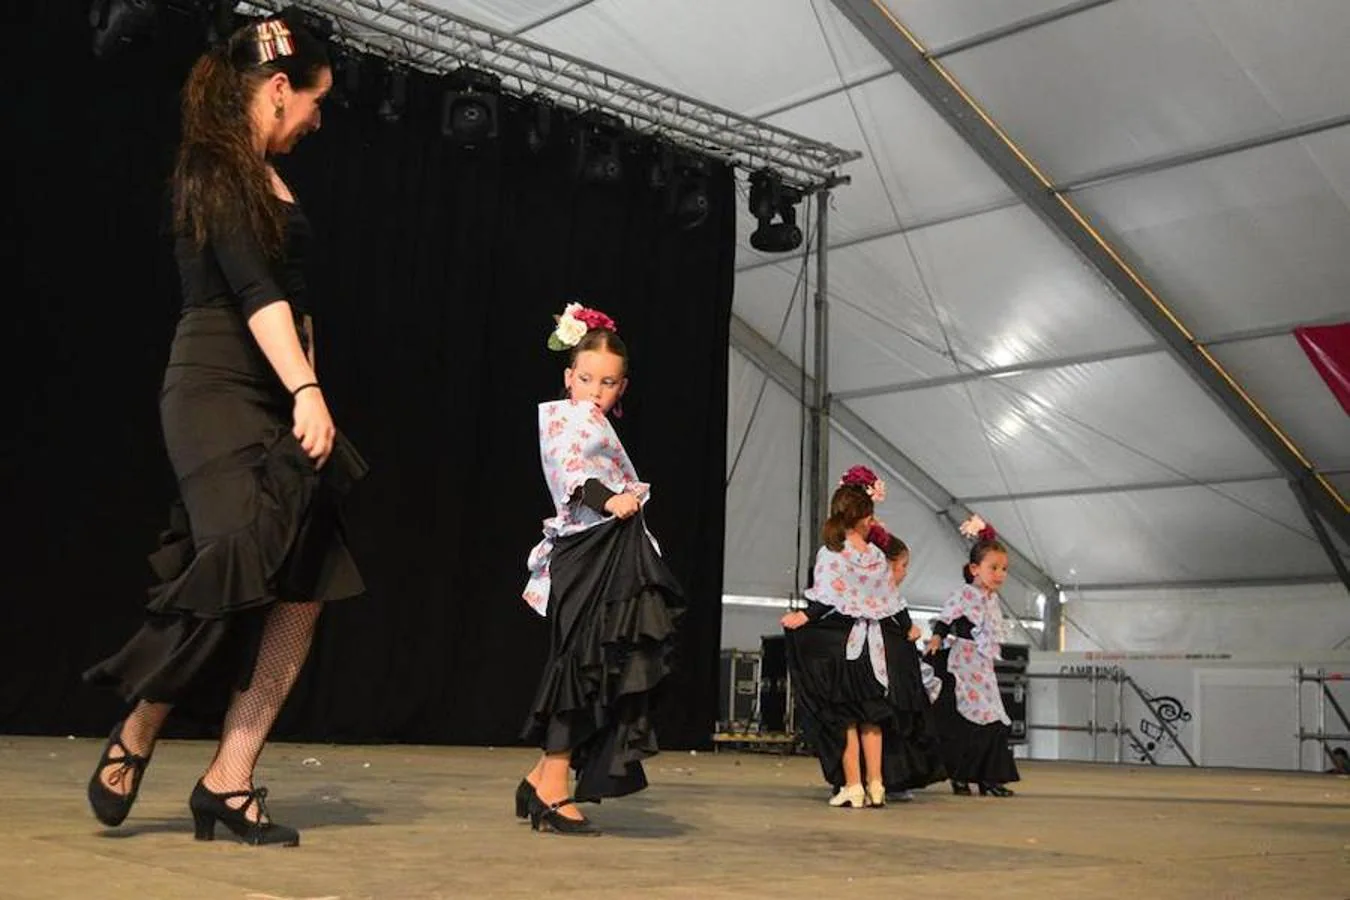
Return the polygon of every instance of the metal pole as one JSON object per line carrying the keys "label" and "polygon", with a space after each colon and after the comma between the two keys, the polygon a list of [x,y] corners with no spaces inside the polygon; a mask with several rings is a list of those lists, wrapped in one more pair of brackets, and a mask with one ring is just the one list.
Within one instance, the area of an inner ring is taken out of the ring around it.
{"label": "metal pole", "polygon": [[1091,719],[1090,726],[1091,730],[1092,752],[1091,758],[1094,763],[1098,761],[1097,731],[1099,718],[1098,697],[1098,678],[1096,665],[1092,665],[1090,669],[1091,675],[1090,685],[1092,694],[1091,699]]}
{"label": "metal pole", "polygon": [[1328,754],[1328,749],[1326,739],[1326,683],[1325,676],[1327,671],[1323,668],[1319,668],[1317,672],[1318,696],[1319,700],[1318,707],[1318,740],[1322,753],[1318,755],[1319,766],[1324,765]]}
{"label": "metal pole", "polygon": [[1302,692],[1303,668],[1301,664],[1296,667],[1296,672],[1294,681],[1296,698],[1297,724],[1298,769],[1301,773],[1304,769],[1303,760],[1303,733]]}
{"label": "metal pole", "polygon": [[829,494],[829,416],[828,369],[829,347],[828,316],[828,209],[831,192],[827,189],[816,193],[817,213],[817,275],[814,299],[814,394],[812,398],[810,520],[813,533],[819,533],[825,519],[822,508]]}
{"label": "metal pole", "polygon": [[1124,729],[1124,692],[1123,669],[1116,671],[1117,699],[1116,716],[1117,726],[1116,764],[1123,763]]}

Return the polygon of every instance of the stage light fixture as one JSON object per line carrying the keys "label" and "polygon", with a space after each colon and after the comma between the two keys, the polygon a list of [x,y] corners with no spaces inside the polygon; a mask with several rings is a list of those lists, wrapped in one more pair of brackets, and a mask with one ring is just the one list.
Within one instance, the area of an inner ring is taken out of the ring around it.
{"label": "stage light fixture", "polygon": [[443,103],[442,134],[458,145],[471,148],[497,138],[499,129],[499,107],[500,77],[463,66],[450,75],[448,80],[452,87],[446,92]]}
{"label": "stage light fixture", "polygon": [[531,103],[526,130],[526,140],[527,146],[532,153],[539,154],[548,144],[553,131],[554,115],[554,103],[543,95],[537,94],[527,98]]}
{"label": "stage light fixture", "polygon": [[332,56],[333,70],[333,86],[326,101],[338,109],[348,110],[354,107],[358,101],[360,93],[361,71],[362,58],[358,53],[340,47],[335,49]]}
{"label": "stage light fixture", "polygon": [[708,217],[711,207],[709,191],[709,163],[704,159],[690,155],[672,154],[666,191],[666,212],[680,230],[691,230],[701,225]]}
{"label": "stage light fixture", "polygon": [[582,183],[607,185],[621,182],[624,174],[623,147],[624,125],[618,116],[598,110],[588,110],[577,119],[575,174]]}
{"label": "stage light fixture", "polygon": [[386,76],[385,94],[376,113],[380,120],[388,124],[396,124],[401,121],[407,102],[407,72],[401,69],[396,68],[389,71]]}
{"label": "stage light fixture", "polygon": [[[796,222],[796,206],[802,199],[802,193],[799,189],[783,184],[780,174],[767,169],[762,169],[750,174],[749,210],[759,224],[750,237],[751,247],[762,252],[787,252],[799,248],[803,238],[802,233]],[[776,215],[779,221],[773,221]]]}
{"label": "stage light fixture", "polygon": [[152,32],[154,28],[160,5],[156,0],[95,0],[90,7],[89,20],[94,32],[92,44],[93,54],[100,59],[106,59],[115,55],[133,41]]}

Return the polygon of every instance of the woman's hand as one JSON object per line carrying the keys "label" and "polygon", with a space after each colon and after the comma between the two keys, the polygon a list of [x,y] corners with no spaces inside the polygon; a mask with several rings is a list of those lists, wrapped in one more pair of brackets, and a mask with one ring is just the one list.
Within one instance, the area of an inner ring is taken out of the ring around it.
{"label": "woman's hand", "polygon": [[294,397],[293,422],[293,433],[308,456],[316,462],[316,468],[323,467],[332,450],[336,429],[321,392],[316,386],[299,391]]}
{"label": "woman's hand", "polygon": [[940,649],[942,642],[941,636],[935,634],[928,640],[925,650],[925,655],[933,655]]}
{"label": "woman's hand", "polygon": [[799,610],[786,613],[780,620],[780,623],[785,629],[794,630],[808,623],[809,619],[805,612]]}
{"label": "woman's hand", "polygon": [[915,642],[921,637],[922,631],[917,625],[911,625],[908,635],[908,640],[911,644]]}
{"label": "woman's hand", "polygon": [[605,504],[605,510],[619,519],[627,519],[637,513],[641,507],[639,500],[632,494],[627,492],[621,492],[610,498]]}

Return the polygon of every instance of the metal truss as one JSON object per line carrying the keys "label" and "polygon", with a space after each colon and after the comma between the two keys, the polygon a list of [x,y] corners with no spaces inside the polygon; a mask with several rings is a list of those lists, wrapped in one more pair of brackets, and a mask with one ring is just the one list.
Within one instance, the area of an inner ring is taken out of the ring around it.
{"label": "metal truss", "polygon": [[498,76],[506,92],[523,96],[539,94],[560,105],[580,110],[598,109],[622,117],[634,131],[662,136],[672,143],[749,170],[769,167],[781,173],[786,183],[809,191],[839,183],[838,167],[863,155],[809,138],[667,90],[475,22],[417,0],[247,0],[236,7],[243,13],[266,14],[293,4],[333,22],[337,42],[431,73],[448,73],[464,65]]}

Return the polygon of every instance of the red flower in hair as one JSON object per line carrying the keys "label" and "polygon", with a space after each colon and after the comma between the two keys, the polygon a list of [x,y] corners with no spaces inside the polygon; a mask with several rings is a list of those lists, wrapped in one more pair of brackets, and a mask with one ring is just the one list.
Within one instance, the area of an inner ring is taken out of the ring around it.
{"label": "red flower in hair", "polygon": [[862,488],[874,502],[879,504],[884,501],[886,494],[885,482],[866,466],[857,465],[852,467],[844,473],[839,482],[840,486],[854,486]]}
{"label": "red flower in hair", "polygon": [[617,333],[617,326],[613,319],[601,311],[584,307],[572,313],[574,318],[586,325],[588,329],[602,329]]}
{"label": "red flower in hair", "polygon": [[841,478],[840,485],[846,485],[864,487],[869,487],[877,481],[877,475],[866,466],[856,465],[847,470]]}
{"label": "red flower in hair", "polygon": [[867,541],[879,547],[883,552],[888,549],[891,539],[891,535],[886,529],[877,523],[873,523],[869,529],[867,536]]}

